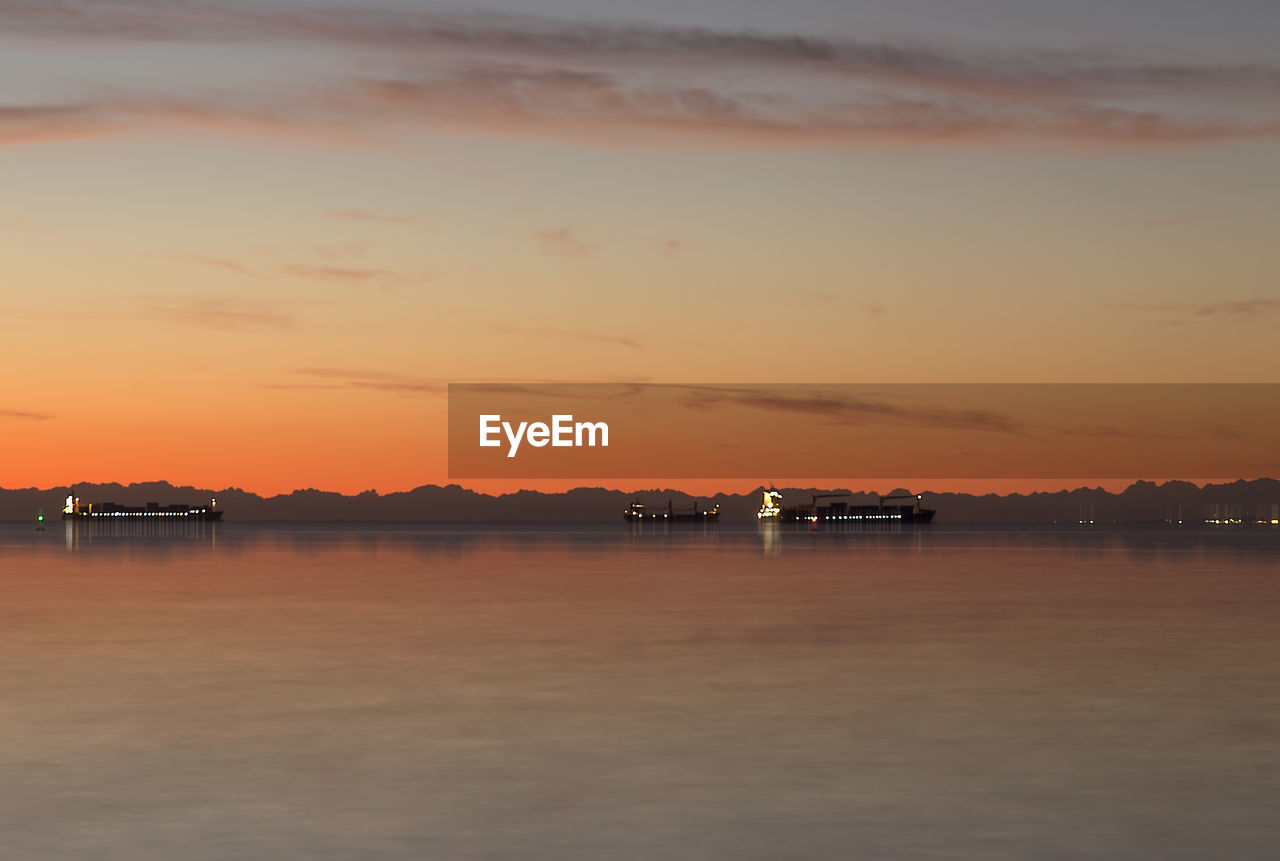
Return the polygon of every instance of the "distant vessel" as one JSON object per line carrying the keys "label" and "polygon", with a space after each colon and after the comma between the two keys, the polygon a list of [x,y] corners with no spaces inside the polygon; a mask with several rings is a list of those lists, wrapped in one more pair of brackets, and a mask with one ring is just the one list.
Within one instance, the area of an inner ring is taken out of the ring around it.
{"label": "distant vessel", "polygon": [[129,506],[112,503],[81,503],[79,498],[71,494],[66,497],[62,513],[62,520],[95,520],[117,518],[151,518],[155,519],[197,521],[220,521],[223,511],[216,509],[216,499],[212,499],[208,507],[182,504],[172,504],[163,506],[156,502],[149,502],[142,506]]}
{"label": "distant vessel", "polygon": [[707,509],[699,508],[697,499],[690,510],[675,510],[670,499],[666,509],[649,509],[637,500],[630,505],[623,513],[623,520],[629,522],[655,521],[666,522],[718,522],[719,513],[717,505]]}
{"label": "distant vessel", "polygon": [[[851,505],[841,502],[833,502],[819,506],[818,499],[847,496],[849,493],[813,494],[809,506],[781,506],[782,494],[772,487],[763,492],[763,501],[757,517],[762,520],[774,520],[784,522],[842,522],[899,523],[931,523],[936,511],[921,507],[922,495],[903,494],[879,497],[879,505]],[[914,504],[885,505],[890,500],[915,498]]]}

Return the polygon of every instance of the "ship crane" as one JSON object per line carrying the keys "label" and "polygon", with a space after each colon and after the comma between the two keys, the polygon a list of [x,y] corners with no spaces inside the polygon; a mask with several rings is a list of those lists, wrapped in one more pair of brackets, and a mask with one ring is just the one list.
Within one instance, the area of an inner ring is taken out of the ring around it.
{"label": "ship crane", "polygon": [[852,495],[848,492],[839,492],[839,493],[811,494],[810,518],[816,522],[818,515],[818,499],[845,497]]}
{"label": "ship crane", "polygon": [[918,513],[922,511],[921,505],[922,501],[922,494],[897,494],[885,496],[878,496],[879,502],[879,506],[883,509],[886,501],[900,499],[915,499],[915,505],[914,510]]}
{"label": "ship crane", "polygon": [[879,503],[882,507],[887,500],[915,498],[918,502],[922,501],[922,494],[909,494],[900,494],[885,496],[878,496]]}

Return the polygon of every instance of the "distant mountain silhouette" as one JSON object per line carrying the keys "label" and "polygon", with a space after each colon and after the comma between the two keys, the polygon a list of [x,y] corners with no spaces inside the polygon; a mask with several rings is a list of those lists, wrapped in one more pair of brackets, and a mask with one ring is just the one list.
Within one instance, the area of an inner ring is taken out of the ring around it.
{"label": "distant mountain silhouette", "polygon": [[[627,505],[637,499],[650,506],[691,506],[695,499],[682,492],[656,489],[628,492],[587,487],[551,494],[529,491],[491,496],[453,485],[425,485],[406,492],[382,494],[370,491],[348,496],[309,488],[266,498],[234,487],[218,490],[176,487],[164,481],[133,484],[75,484],[75,492],[84,502],[147,503],[199,503],[215,496],[227,522],[313,521],[396,522],[582,522],[619,520]],[[1117,494],[1099,488],[1005,496],[923,492],[923,504],[938,511],[936,522],[1058,522],[1091,519],[1098,523],[1154,521],[1182,518],[1191,523],[1212,516],[1271,519],[1280,505],[1280,480],[1268,478],[1200,486],[1185,481],[1138,482]],[[41,507],[49,520],[58,519],[68,486],[45,489],[0,489],[0,519],[14,521],[32,520]],[[723,521],[754,521],[762,489],[745,494],[722,494],[700,500],[707,505],[719,504]],[[806,504],[813,493],[830,493],[831,489],[783,488],[784,504]],[[875,493],[849,492],[848,504],[876,504]]]}

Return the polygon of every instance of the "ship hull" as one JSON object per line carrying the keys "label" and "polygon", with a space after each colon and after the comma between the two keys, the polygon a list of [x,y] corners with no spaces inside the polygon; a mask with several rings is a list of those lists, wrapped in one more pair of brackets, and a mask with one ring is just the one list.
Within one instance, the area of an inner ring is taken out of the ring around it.
{"label": "ship hull", "polygon": [[654,522],[677,523],[695,523],[718,522],[718,514],[677,514],[671,515],[660,512],[655,513],[633,514],[626,511],[623,515],[624,522]]}
{"label": "ship hull", "polygon": [[718,522],[718,514],[677,514],[667,519],[672,522]]}
{"label": "ship hull", "polygon": [[131,510],[115,510],[109,511],[62,513],[62,520],[82,522],[88,521],[97,522],[117,521],[122,519],[135,520],[153,520],[169,522],[193,522],[221,522],[223,511],[194,511],[186,512]]}
{"label": "ship hull", "polygon": [[898,508],[881,508],[873,506],[853,507],[834,511],[823,508],[816,511],[812,509],[796,509],[784,508],[776,519],[785,522],[843,523],[926,524],[931,523],[936,512],[929,509],[916,509],[905,506]]}
{"label": "ship hull", "polygon": [[646,522],[685,523],[718,523],[719,512],[718,505],[708,509],[700,509],[695,502],[692,509],[676,510],[670,502],[665,509],[650,509],[638,501],[629,506],[623,513],[623,521],[637,523]]}

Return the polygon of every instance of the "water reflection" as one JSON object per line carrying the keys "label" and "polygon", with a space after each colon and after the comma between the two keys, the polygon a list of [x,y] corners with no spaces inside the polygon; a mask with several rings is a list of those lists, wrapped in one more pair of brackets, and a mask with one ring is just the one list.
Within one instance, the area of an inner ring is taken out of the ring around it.
{"label": "water reflection", "polygon": [[568,526],[553,524],[494,525],[308,524],[261,524],[186,522],[122,522],[66,521],[41,533],[12,524],[0,526],[0,553],[29,545],[34,553],[48,548],[57,535],[63,551],[100,554],[121,553],[158,555],[216,553],[244,554],[269,549],[308,558],[335,552],[375,555],[386,551],[458,556],[495,548],[518,554],[562,553],[572,557],[608,550],[625,553],[653,548],[680,549],[753,548],[764,557],[777,558],[790,551],[834,550],[864,553],[873,549],[900,552],[940,552],[1030,548],[1048,548],[1070,554],[1122,553],[1135,562],[1152,564],[1191,553],[1277,553],[1280,549],[1280,532],[1271,529],[1239,530],[1098,525],[1085,529],[1062,526],[1049,527],[871,524],[786,524],[770,521],[736,524],[595,524]]}
{"label": "water reflection", "polygon": [[73,531],[68,535],[0,525],[0,659],[6,683],[0,723],[4,848],[17,858],[181,858],[191,861],[334,858],[882,858],[1270,858],[1280,854],[1274,808],[1280,715],[1277,536],[1149,530],[973,529],[954,525],[892,532],[816,531],[722,523],[717,529],[628,530],[621,524],[564,527],[253,525],[227,523],[174,532]]}
{"label": "water reflection", "polygon": [[775,557],[781,554],[781,539],[779,533],[782,525],[774,519],[761,519],[757,525],[757,530],[760,537],[763,555],[767,557]]}
{"label": "water reflection", "polygon": [[219,523],[199,521],[174,521],[124,518],[119,520],[104,518],[100,520],[63,520],[64,547],[69,551],[83,551],[91,548],[100,549],[126,545],[138,549],[165,550],[171,549],[170,545],[198,546],[211,550],[216,550]]}

